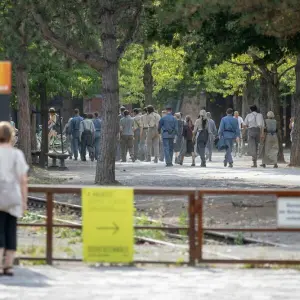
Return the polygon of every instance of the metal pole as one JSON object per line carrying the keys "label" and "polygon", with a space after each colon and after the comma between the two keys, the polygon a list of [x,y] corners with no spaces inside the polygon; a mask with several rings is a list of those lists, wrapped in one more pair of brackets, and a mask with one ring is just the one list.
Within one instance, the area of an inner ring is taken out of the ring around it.
{"label": "metal pole", "polygon": [[195,239],[196,235],[195,226],[195,194],[191,195],[189,195],[189,227],[188,231],[189,243],[189,265],[193,266],[195,265],[196,253],[196,246]]}
{"label": "metal pole", "polygon": [[59,113],[60,127],[61,144],[62,155],[64,152],[63,140],[62,127],[61,112],[61,111],[59,108]]}
{"label": "metal pole", "polygon": [[203,196],[201,192],[198,193],[197,206],[198,224],[198,262],[201,262],[203,258],[202,256],[203,238]]}
{"label": "metal pole", "polygon": [[48,265],[52,265],[52,261],[53,243],[53,196],[52,192],[47,192],[47,205],[46,207],[47,211],[46,230],[46,239],[47,237],[46,244],[46,262]]}

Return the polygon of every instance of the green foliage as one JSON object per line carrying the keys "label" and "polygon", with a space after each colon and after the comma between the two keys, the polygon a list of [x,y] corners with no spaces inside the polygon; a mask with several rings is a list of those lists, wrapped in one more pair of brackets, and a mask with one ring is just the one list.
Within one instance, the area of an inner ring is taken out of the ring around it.
{"label": "green foliage", "polygon": [[137,44],[132,44],[127,50],[124,55],[120,62],[119,74],[120,92],[120,99],[121,103],[142,103],[144,99],[143,77],[144,59],[144,51],[142,46]]}
{"label": "green foliage", "polygon": [[143,72],[145,64],[149,62],[152,66],[152,73],[154,80],[154,98],[158,97],[159,93],[166,91],[172,92],[177,91],[178,85],[184,78],[185,63],[184,61],[185,53],[183,48],[174,48],[156,44],[152,45],[151,52],[145,61],[143,45],[133,44],[127,50],[120,63],[120,71],[119,75],[120,81],[120,97],[122,103],[141,103],[144,99]]}
{"label": "green foliage", "polygon": [[[245,68],[242,64],[247,64],[251,65],[252,61],[249,55],[244,54],[231,59],[231,61],[225,61],[221,64],[210,67],[209,66],[205,67],[203,78],[206,91],[209,92],[219,93],[225,97],[235,94],[238,95],[242,95],[246,84],[247,77],[249,73],[249,68],[245,69]],[[258,77],[257,76],[252,76],[253,81]],[[242,65],[236,65],[240,64]]]}

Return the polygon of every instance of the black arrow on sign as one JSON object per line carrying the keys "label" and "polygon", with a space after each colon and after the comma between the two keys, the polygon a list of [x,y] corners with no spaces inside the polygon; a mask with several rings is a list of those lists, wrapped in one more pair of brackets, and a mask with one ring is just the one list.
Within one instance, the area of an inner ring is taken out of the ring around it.
{"label": "black arrow on sign", "polygon": [[113,230],[113,234],[115,234],[119,229],[118,225],[114,222],[111,224],[114,224],[110,227],[97,227],[97,230]]}

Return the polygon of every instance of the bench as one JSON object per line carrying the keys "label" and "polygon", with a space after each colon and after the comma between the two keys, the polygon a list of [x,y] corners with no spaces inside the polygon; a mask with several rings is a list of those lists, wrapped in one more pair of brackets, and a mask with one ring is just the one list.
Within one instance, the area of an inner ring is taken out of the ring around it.
{"label": "bench", "polygon": [[39,150],[32,150],[31,153],[32,159],[32,163],[34,164],[38,164],[38,161],[40,157],[41,151]]}
{"label": "bench", "polygon": [[[71,155],[67,154],[51,153],[46,153],[46,157],[47,156],[52,159],[52,164],[48,169],[60,170],[63,171],[68,169],[65,165],[65,160]],[[60,163],[58,167],[57,163],[57,159],[58,159]]]}

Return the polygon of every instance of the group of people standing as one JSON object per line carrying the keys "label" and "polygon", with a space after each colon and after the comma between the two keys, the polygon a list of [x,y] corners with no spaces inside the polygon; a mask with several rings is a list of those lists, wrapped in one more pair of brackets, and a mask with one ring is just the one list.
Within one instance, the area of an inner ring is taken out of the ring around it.
{"label": "group of people standing", "polygon": [[214,121],[211,117],[210,113],[203,109],[201,110],[197,119],[194,124],[190,116],[186,116],[184,120],[181,113],[172,114],[172,109],[168,107],[162,112],[161,117],[154,109],[151,105],[145,108],[142,113],[141,109],[133,109],[133,117],[123,106],[119,115],[120,123],[120,131],[119,136],[120,144],[121,160],[125,163],[128,150],[132,161],[138,160],[150,162],[153,155],[155,164],[160,160],[166,162],[166,166],[173,166],[173,154],[175,154],[175,164],[182,165],[185,156],[192,156],[192,166],[195,166],[195,159],[198,155],[201,160],[201,167],[206,167],[206,161],[212,161],[212,156],[214,144],[221,149],[226,149],[224,161],[224,166],[233,167],[233,162],[232,151],[234,143],[241,153],[244,147],[243,138],[247,133],[248,149],[248,153],[252,158],[253,163],[252,167],[257,167],[258,158],[261,154],[262,160],[261,168],[271,164],[276,168],[278,167],[277,160],[279,146],[277,135],[277,125],[273,111],[268,112],[266,121],[258,111],[256,105],[250,106],[250,112],[243,121],[238,112],[230,108],[226,111],[226,116],[222,118],[218,131]]}
{"label": "group of people standing", "polygon": [[92,161],[97,160],[99,156],[100,152],[100,145],[101,125],[102,121],[99,116],[98,111],[93,114],[85,114],[81,117],[78,109],[74,109],[74,117],[70,118],[63,131],[66,136],[70,146],[68,150],[69,151],[70,159],[75,158],[73,159],[78,160],[78,155],[80,152],[80,157],[82,161],[86,161],[87,149],[91,160]]}

